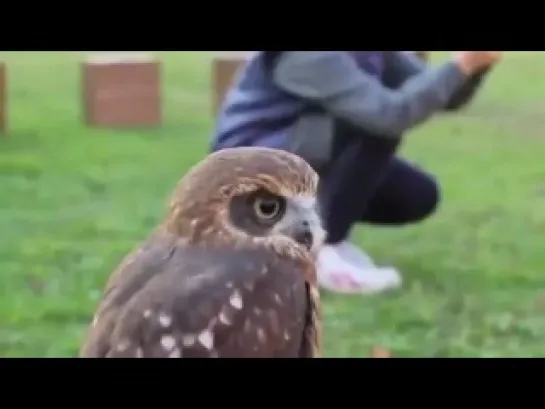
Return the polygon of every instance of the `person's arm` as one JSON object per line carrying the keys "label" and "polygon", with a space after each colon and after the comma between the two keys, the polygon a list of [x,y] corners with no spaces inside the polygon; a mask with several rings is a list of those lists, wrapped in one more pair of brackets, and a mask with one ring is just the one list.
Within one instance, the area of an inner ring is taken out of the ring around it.
{"label": "person's arm", "polygon": [[[395,51],[393,52],[386,52],[385,76],[385,80],[390,87],[397,88],[402,85],[405,81],[430,69],[421,59],[411,53]],[[471,75],[460,89],[456,91],[444,107],[444,110],[451,111],[459,110],[469,103],[474,97],[489,71],[488,69],[477,74]]]}
{"label": "person's arm", "polygon": [[278,56],[273,67],[273,76],[276,83],[285,90],[320,106],[336,118],[345,120],[356,126],[379,135],[397,138],[407,130],[424,121],[445,107],[454,94],[468,79],[455,62],[449,62],[408,79],[398,90],[388,89],[371,76],[362,71],[348,54],[342,51],[287,51]]}

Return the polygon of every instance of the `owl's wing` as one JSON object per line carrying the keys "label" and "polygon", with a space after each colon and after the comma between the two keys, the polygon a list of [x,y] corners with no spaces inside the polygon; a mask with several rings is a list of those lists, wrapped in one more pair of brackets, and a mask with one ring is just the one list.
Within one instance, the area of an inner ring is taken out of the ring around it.
{"label": "owl's wing", "polygon": [[278,357],[299,356],[304,345],[305,330],[309,307],[308,290],[301,269],[292,262],[258,250],[213,250],[184,248],[150,243],[122,266],[112,279],[104,299],[96,315],[81,353],[83,357]]}

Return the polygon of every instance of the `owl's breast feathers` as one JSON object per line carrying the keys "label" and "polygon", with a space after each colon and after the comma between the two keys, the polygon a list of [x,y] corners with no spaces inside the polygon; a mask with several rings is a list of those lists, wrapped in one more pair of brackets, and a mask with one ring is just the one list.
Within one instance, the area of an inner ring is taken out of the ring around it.
{"label": "owl's breast feathers", "polygon": [[316,275],[312,263],[281,258],[270,252],[259,249],[208,249],[204,247],[186,247],[172,236],[155,236],[139,249],[128,256],[111,278],[80,353],[81,357],[316,357],[320,349],[320,308],[319,295],[314,283],[310,283],[304,278]]}

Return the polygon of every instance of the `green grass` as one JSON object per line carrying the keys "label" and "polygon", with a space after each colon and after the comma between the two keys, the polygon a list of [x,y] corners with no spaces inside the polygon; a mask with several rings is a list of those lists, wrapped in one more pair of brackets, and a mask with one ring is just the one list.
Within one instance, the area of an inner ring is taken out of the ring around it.
{"label": "green grass", "polygon": [[[396,356],[545,356],[545,253],[542,242],[545,231],[545,101],[545,53],[511,53],[490,79],[485,90],[465,114],[437,119],[407,137],[402,153],[437,175],[443,186],[443,203],[437,215],[421,225],[400,229],[358,228],[356,237],[379,262],[396,264],[404,273],[405,287],[398,292],[374,297],[339,297],[325,294],[325,336],[327,356],[368,356],[374,346],[386,347]],[[29,53],[0,53],[0,58],[9,64],[10,135],[0,141],[0,356],[74,356],[106,279],[123,255],[144,238],[161,217],[165,200],[185,170],[204,156],[212,127],[209,104],[208,53],[159,53],[164,64],[165,122],[161,130],[115,131],[88,129],[80,121],[79,69],[80,53]]]}

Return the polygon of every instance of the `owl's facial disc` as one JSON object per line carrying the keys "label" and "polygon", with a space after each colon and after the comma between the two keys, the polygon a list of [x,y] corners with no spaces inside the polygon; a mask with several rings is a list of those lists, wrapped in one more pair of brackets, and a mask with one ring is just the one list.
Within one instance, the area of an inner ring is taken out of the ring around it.
{"label": "owl's facial disc", "polygon": [[288,237],[310,250],[314,251],[322,244],[325,234],[317,211],[316,198],[309,196],[295,196],[285,197],[276,195],[264,190],[257,191],[237,196],[231,200],[229,211],[231,223],[238,229],[252,236],[263,237],[279,235]]}

